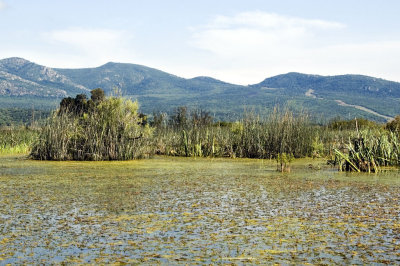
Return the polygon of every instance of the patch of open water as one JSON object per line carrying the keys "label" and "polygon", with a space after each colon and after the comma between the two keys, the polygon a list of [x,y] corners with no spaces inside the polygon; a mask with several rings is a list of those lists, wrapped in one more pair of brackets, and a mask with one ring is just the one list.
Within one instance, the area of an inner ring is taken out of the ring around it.
{"label": "patch of open water", "polygon": [[40,162],[10,158],[0,163],[0,169],[7,169],[0,173],[0,264],[15,263],[21,264],[54,263],[109,263],[116,262],[152,264],[157,263],[179,264],[192,263],[267,263],[360,264],[383,263],[394,264],[400,262],[400,185],[398,171],[388,171],[379,175],[343,174],[323,167],[320,171],[310,170],[305,162],[294,164],[291,175],[277,173],[274,162],[258,160],[196,159],[158,157],[150,160],[126,162],[85,163],[75,162]]}

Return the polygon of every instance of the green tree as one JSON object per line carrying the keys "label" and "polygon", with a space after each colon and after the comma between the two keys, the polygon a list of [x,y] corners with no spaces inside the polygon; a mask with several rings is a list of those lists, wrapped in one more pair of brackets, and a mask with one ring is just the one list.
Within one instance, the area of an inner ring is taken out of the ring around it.
{"label": "green tree", "polygon": [[386,124],[386,129],[391,130],[389,131],[396,132],[398,134],[400,134],[400,115],[397,115],[394,120],[391,121]]}
{"label": "green tree", "polygon": [[104,91],[100,88],[98,88],[91,91],[91,99],[95,105],[96,105],[102,102],[102,100],[103,102],[105,98],[105,94]]}

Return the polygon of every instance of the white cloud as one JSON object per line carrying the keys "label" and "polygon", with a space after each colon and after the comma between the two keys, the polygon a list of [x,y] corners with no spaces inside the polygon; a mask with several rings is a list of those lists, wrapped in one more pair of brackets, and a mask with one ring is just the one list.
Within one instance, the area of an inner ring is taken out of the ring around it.
{"label": "white cloud", "polygon": [[215,17],[213,21],[207,27],[214,28],[226,28],[240,26],[258,27],[262,29],[277,29],[299,27],[305,27],[325,29],[334,28],[342,28],[346,25],[336,22],[332,22],[323,20],[314,20],[279,15],[277,14],[257,11],[255,12],[247,12],[241,13],[233,17],[221,16]]}
{"label": "white cloud", "polygon": [[2,10],[6,8],[7,6],[5,2],[0,0],[0,10]]}
{"label": "white cloud", "polygon": [[367,42],[357,39],[346,41],[340,35],[345,35],[347,28],[344,24],[337,22],[292,17],[262,12],[246,12],[231,17],[223,16],[217,16],[205,26],[192,29],[192,37],[190,44],[196,48],[202,50],[209,59],[203,73],[228,81],[244,84],[249,84],[258,82],[269,76],[293,71],[320,74],[334,74],[357,73],[400,80],[400,76],[396,69],[400,58],[400,40]]}
{"label": "white cloud", "polygon": [[320,20],[312,20],[283,16],[275,14],[260,12],[248,12],[241,13],[233,17],[218,16],[206,26],[198,29],[194,32],[192,44],[196,47],[202,49],[207,50],[219,55],[232,56],[259,56],[260,54],[273,54],[285,48],[285,52],[295,52],[297,48],[310,45],[314,46],[313,42],[316,38],[318,34],[323,34],[329,30],[335,30],[344,28],[346,26],[340,23]]}
{"label": "white cloud", "polygon": [[59,51],[59,53],[55,55],[54,63],[59,65],[61,63],[63,67],[77,67],[91,65],[98,65],[110,61],[128,61],[134,58],[134,52],[129,48],[131,37],[127,32],[119,30],[102,29],[70,28],[66,29],[49,32],[43,34],[43,38],[52,45],[54,49]]}

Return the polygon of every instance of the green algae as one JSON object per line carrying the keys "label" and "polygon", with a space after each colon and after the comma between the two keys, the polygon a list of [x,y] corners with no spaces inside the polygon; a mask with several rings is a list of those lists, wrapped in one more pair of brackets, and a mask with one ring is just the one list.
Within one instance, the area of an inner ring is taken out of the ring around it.
{"label": "green algae", "polygon": [[283,174],[276,171],[276,162],[267,160],[156,157],[152,159],[120,162],[49,162],[28,160],[20,156],[1,156],[0,164],[0,264],[79,263],[107,264],[111,263],[172,264],[263,264],[267,263],[322,264],[360,264],[383,263],[396,264],[400,259],[400,176],[398,171],[392,170],[373,175],[340,173],[325,166],[323,161],[305,160],[295,160],[292,164],[292,172]]}

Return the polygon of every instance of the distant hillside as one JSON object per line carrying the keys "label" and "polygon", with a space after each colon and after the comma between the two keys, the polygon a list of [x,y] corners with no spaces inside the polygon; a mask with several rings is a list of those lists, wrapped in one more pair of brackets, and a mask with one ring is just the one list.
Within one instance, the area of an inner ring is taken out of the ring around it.
{"label": "distant hillside", "polygon": [[322,76],[316,75],[310,75],[298,73],[287,73],[289,74],[280,75],[266,79],[262,82],[254,86],[263,87],[284,88],[296,93],[303,94],[310,89],[314,90],[314,95],[324,95],[332,93],[335,94],[340,93],[353,94],[376,97],[393,97],[400,98],[400,83],[367,76],[357,75]]}
{"label": "distant hillside", "polygon": [[79,84],[74,83],[67,77],[50,68],[44,66],[38,65],[21,58],[10,58],[6,59],[0,60],[0,95],[13,96],[26,96],[49,97],[63,97],[69,94],[84,92],[88,92],[87,88]]}
{"label": "distant hillside", "polygon": [[268,78],[258,84],[243,86],[227,83],[208,77],[198,77],[190,79],[186,79],[144,66],[132,64],[116,63],[111,62],[96,68],[68,69],[50,68],[36,64],[21,58],[9,58],[0,60],[0,108],[24,108],[47,109],[56,107],[61,98],[68,96],[74,96],[79,93],[89,94],[90,90],[100,87],[110,94],[117,90],[125,96],[139,100],[142,112],[149,113],[156,111],[162,111],[169,112],[176,107],[183,105],[194,108],[201,108],[209,111],[218,118],[227,119],[236,119],[242,115],[245,110],[266,111],[277,105],[286,106],[295,111],[307,111],[316,119],[328,119],[338,116],[346,118],[362,117],[379,121],[385,121],[400,113],[400,83],[359,75],[326,76],[310,75],[298,73],[290,73]]}
{"label": "distant hillside", "polygon": [[76,69],[54,69],[59,73],[63,74],[76,83],[81,84],[89,88],[102,88],[106,91],[112,91],[117,88],[122,90],[124,94],[129,95],[152,93],[170,94],[171,90],[176,90],[183,93],[189,91],[211,91],[220,87],[241,87],[236,85],[230,84],[208,77],[198,77],[191,79],[186,79],[155,69],[140,65],[121,63],[114,63],[110,62],[102,66],[96,68]]}
{"label": "distant hillside", "polygon": [[[313,100],[307,102],[302,106],[308,109],[312,109],[323,114],[329,112],[343,116],[345,116],[345,111],[349,112],[347,117],[361,116],[376,120],[388,120],[400,113],[400,83],[362,75],[348,75],[328,76],[312,75],[297,73],[289,73],[268,78],[260,83],[252,86],[260,89],[273,88],[277,88],[301,101],[303,95]],[[331,106],[333,103],[342,107]],[[324,104],[329,104],[331,107],[324,106]]]}

